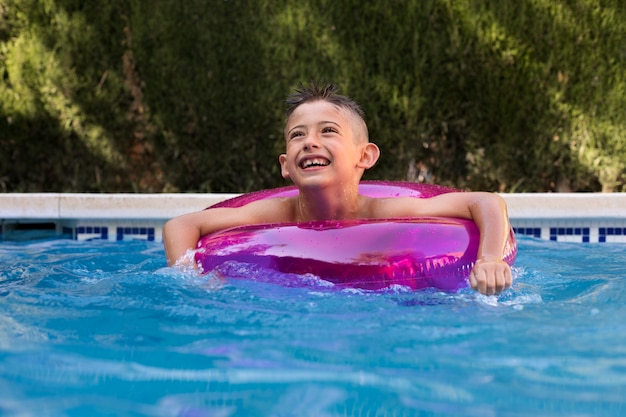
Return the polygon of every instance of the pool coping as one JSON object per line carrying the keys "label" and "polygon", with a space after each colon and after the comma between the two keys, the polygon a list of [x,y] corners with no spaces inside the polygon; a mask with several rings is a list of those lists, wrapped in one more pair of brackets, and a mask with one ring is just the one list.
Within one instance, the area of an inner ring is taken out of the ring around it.
{"label": "pool coping", "polygon": [[[120,234],[119,227],[130,227],[138,222],[143,222],[156,229],[151,236],[155,240],[160,240],[162,226],[169,218],[202,209],[239,194],[216,193],[200,194],[192,193],[128,194],[49,193],[0,193],[0,219],[4,233],[10,225],[19,223],[58,222],[60,227],[68,227],[75,238],[80,238],[77,228],[86,223],[118,227],[117,238],[124,237],[124,230]],[[517,232],[546,239],[561,236],[558,240],[568,240],[567,235],[573,235],[576,242],[580,236],[582,242],[605,241],[626,241],[626,193],[501,193],[507,203],[511,222]],[[621,236],[605,240],[601,239],[602,234]],[[125,236],[138,236],[143,234],[129,232]],[[85,238],[99,236],[92,231]]]}
{"label": "pool coping", "polygon": [[186,213],[203,209],[213,204],[238,195],[239,194],[94,194],[72,193],[17,193],[13,194],[0,194],[0,219],[161,219],[165,220]]}
{"label": "pool coping", "polygon": [[[199,210],[240,194],[213,193],[207,194],[182,194],[178,193],[158,194],[98,194],[76,193],[0,193],[0,219],[81,219],[104,218],[117,219],[121,218],[146,219],[168,219],[186,213]],[[507,203],[510,219],[555,218],[563,219],[572,218],[626,218],[626,193],[522,193],[508,194],[500,194]]]}

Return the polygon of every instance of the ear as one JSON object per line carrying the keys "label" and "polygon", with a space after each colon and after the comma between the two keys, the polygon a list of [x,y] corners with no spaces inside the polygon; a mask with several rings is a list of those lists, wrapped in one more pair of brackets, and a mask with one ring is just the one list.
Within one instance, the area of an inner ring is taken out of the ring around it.
{"label": "ear", "polygon": [[288,179],[290,178],[288,170],[286,164],[286,158],[287,160],[286,154],[282,154],[280,155],[279,156],[279,162],[281,166],[281,174],[283,178]]}
{"label": "ear", "polygon": [[358,168],[368,169],[375,165],[380,155],[380,151],[377,145],[373,143],[369,142],[363,146],[361,153],[361,157],[357,165]]}

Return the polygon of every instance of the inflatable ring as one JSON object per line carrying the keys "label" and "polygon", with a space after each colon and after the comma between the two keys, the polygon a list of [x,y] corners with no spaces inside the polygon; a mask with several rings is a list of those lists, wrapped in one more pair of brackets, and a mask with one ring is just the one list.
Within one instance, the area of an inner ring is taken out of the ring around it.
{"label": "inflatable ring", "polygon": [[[229,262],[242,263],[285,274],[285,280],[293,280],[309,273],[340,288],[344,287],[377,290],[399,285],[415,290],[431,287],[446,291],[454,291],[467,286],[467,279],[475,263],[479,241],[478,227],[470,220],[452,218],[398,218],[393,219],[330,221],[252,225],[228,229],[202,237],[198,243],[195,259],[202,272],[209,272]],[[439,186],[400,182],[365,181],[360,184],[360,193],[372,197],[410,196],[421,199],[456,190]],[[259,199],[297,195],[298,191],[295,187],[282,187],[242,195],[219,203],[211,207],[237,207]],[[503,260],[512,266],[517,253],[515,237],[512,230],[507,241]],[[289,286],[296,286],[295,282],[283,282]]]}

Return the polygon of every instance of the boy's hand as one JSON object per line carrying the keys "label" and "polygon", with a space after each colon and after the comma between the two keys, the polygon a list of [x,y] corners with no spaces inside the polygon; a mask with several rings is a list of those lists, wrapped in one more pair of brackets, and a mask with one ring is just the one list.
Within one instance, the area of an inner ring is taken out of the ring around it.
{"label": "boy's hand", "polygon": [[479,258],[476,262],[470,276],[470,284],[472,288],[483,294],[488,295],[498,294],[507,289],[512,285],[512,275],[510,266],[505,262],[497,258]]}

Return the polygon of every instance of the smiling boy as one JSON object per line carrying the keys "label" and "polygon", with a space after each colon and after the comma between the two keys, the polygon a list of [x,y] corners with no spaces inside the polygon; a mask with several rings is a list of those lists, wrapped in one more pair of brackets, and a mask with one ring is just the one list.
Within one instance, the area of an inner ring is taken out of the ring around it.
{"label": "smiling boy", "polygon": [[353,100],[337,94],[336,86],[311,84],[300,88],[287,99],[288,108],[285,130],[286,152],[279,156],[282,176],[292,181],[299,189],[298,196],[258,200],[237,208],[213,208],[180,216],[167,222],[163,230],[164,242],[168,264],[173,265],[189,250],[195,248],[200,237],[223,229],[251,224],[312,221],[317,220],[377,219],[399,217],[454,217],[474,220],[480,232],[480,240],[476,263],[470,275],[470,285],[483,294],[492,295],[509,288],[513,282],[510,267],[501,259],[510,229],[505,201],[496,194],[484,192],[454,192],[423,199],[409,197],[375,198],[359,195],[358,185],[365,170],[373,166],[380,156],[379,148],[370,141],[362,110]]}

